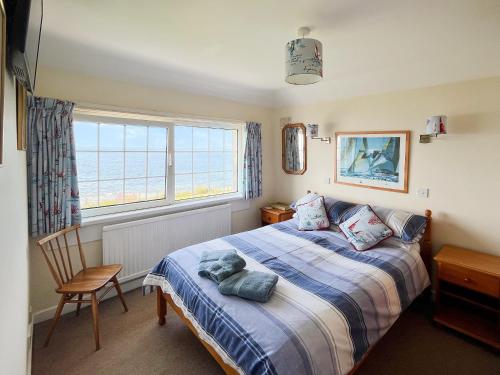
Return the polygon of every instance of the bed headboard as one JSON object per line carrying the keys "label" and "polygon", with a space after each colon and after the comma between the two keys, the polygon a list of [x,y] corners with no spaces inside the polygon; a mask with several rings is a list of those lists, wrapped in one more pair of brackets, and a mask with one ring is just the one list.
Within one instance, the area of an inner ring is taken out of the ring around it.
{"label": "bed headboard", "polygon": [[[426,209],[424,214],[426,218],[427,223],[426,225],[426,229],[420,241],[420,252],[422,259],[429,274],[431,274],[432,258],[432,210]],[[307,193],[311,193],[311,190],[308,190]]]}
{"label": "bed headboard", "polygon": [[432,211],[428,209],[425,212],[426,221],[427,221],[426,229],[422,238],[420,241],[420,253],[423,261],[430,276],[431,273],[432,259]]}

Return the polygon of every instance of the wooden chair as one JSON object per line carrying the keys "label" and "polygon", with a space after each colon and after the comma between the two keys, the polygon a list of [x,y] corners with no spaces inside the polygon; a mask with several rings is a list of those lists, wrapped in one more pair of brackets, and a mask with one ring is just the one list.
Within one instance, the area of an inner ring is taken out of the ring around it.
{"label": "wooden chair", "polygon": [[[93,326],[96,347],[96,351],[100,349],[99,336],[99,324],[98,305],[102,299],[112,288],[116,288],[117,293],[123,305],[125,312],[129,311],[128,310],[116,275],[121,271],[122,266],[118,264],[95,267],[87,267],[81,244],[79,232],[80,225],[75,225],[50,235],[38,241],[37,244],[41,249],[50,271],[57,285],[56,293],[62,294],[53,321],[45,342],[44,346],[47,346],[53,333],[55,327],[61,315],[63,308],[66,303],[77,303],[76,315],[79,315],[80,307],[82,303],[88,303],[92,304]],[[76,237],[81,265],[81,270],[74,274],[72,261],[68,244],[68,236],[73,232]],[[109,282],[113,283],[106,289],[98,299],[96,293],[105,287]],[[84,294],[89,294],[91,299],[83,299]]]}

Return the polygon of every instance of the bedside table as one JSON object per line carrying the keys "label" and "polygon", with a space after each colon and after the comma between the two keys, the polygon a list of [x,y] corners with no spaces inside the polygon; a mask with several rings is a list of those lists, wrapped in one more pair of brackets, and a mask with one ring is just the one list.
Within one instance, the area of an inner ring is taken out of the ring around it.
{"label": "bedside table", "polygon": [[261,210],[261,217],[262,225],[272,224],[284,221],[291,219],[295,211],[291,209],[285,211],[277,209],[264,207]]}
{"label": "bedside table", "polygon": [[436,291],[436,307],[434,315],[434,321],[455,330],[488,344],[497,350],[500,350],[500,257],[445,244],[434,258],[438,265]]}

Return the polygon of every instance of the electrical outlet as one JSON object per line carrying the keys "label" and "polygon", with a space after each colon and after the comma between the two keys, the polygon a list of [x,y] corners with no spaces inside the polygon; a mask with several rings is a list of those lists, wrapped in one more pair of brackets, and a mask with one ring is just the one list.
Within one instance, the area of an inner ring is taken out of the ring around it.
{"label": "electrical outlet", "polygon": [[418,188],[417,192],[417,196],[421,198],[428,198],[429,196],[429,188]]}

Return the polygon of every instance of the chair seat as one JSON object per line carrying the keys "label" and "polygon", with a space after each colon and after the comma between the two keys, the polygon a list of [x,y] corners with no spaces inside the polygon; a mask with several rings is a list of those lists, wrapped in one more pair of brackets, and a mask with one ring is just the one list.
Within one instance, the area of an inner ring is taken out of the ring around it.
{"label": "chair seat", "polygon": [[122,266],[118,264],[114,264],[112,265],[107,265],[96,267],[90,267],[77,273],[69,282],[64,284],[61,288],[56,289],[56,292],[61,293],[86,293],[96,291],[103,287],[122,270]]}

